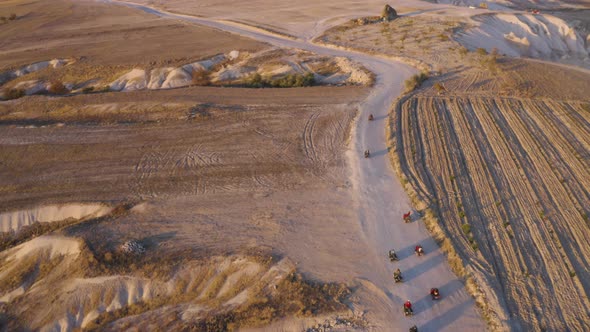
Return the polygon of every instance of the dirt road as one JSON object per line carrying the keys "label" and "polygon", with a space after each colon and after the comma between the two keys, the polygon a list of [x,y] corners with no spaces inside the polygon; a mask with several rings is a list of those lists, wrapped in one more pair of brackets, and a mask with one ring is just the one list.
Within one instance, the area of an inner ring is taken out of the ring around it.
{"label": "dirt road", "polygon": [[[474,302],[447,264],[444,256],[421,222],[417,220],[410,224],[404,224],[400,217],[411,208],[408,198],[390,166],[385,139],[385,124],[391,104],[401,91],[403,81],[415,72],[413,68],[398,62],[361,53],[319,46],[307,41],[291,39],[237,23],[216,21],[197,17],[171,13],[140,5],[109,0],[104,2],[130,6],[165,18],[182,20],[212,27],[268,43],[278,47],[302,49],[324,55],[347,57],[362,64],[376,74],[376,83],[370,95],[361,105],[358,119],[352,131],[351,146],[347,156],[349,162],[353,196],[358,207],[358,218],[365,239],[372,251],[366,253],[363,263],[372,267],[358,281],[362,286],[358,292],[358,310],[366,310],[368,317],[378,331],[407,331],[410,326],[416,324],[420,331],[442,331],[461,330],[480,331],[485,329],[485,324],[475,308]],[[402,303],[409,298],[414,304],[415,314],[413,318],[403,318]],[[392,279],[393,270],[399,266],[405,278],[405,283],[394,285]],[[389,263],[385,253],[393,248],[397,251],[401,261],[396,264]],[[433,303],[428,294],[431,287],[439,287],[443,299]],[[418,242],[425,248],[426,255],[419,258],[414,256],[413,249]],[[372,151],[371,159],[364,159],[361,154],[366,148]],[[366,119],[371,112],[375,117],[375,121],[370,122]]]}

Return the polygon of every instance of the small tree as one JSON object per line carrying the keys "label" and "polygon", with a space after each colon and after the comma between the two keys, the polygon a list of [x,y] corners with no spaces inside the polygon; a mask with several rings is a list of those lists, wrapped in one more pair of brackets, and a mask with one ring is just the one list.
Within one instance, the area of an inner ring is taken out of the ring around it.
{"label": "small tree", "polygon": [[13,13],[9,16],[9,20],[15,20],[17,19],[17,15],[14,13]]}

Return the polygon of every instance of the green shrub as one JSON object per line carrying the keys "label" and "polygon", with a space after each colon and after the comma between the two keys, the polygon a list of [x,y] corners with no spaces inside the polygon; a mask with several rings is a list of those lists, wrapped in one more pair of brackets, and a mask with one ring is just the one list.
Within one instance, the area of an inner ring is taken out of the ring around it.
{"label": "green shrub", "polygon": [[83,88],[82,92],[85,93],[90,93],[94,91],[94,87],[93,86],[90,86]]}
{"label": "green shrub", "polygon": [[245,83],[246,86],[255,88],[268,87],[284,88],[295,87],[300,87],[313,86],[315,83],[315,79],[313,73],[299,74],[289,74],[285,76],[272,80],[268,80],[263,78],[260,74],[256,73],[249,78]]}
{"label": "green shrub", "polygon": [[307,73],[303,75],[299,74],[290,74],[272,81],[270,84],[273,87],[279,87],[283,88],[290,87],[299,87],[312,86],[315,82],[314,75],[311,73]]}
{"label": "green shrub", "polygon": [[17,15],[14,13],[12,13],[9,17],[8,19],[11,20],[15,20],[17,19]]}
{"label": "green shrub", "polygon": [[462,224],[462,226],[461,227],[464,233],[464,234],[468,235],[471,232],[470,225],[466,223],[467,224]]}

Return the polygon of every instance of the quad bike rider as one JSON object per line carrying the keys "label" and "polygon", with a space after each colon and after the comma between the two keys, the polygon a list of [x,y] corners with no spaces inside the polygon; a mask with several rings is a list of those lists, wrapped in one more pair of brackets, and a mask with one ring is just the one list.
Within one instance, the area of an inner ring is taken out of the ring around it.
{"label": "quad bike rider", "polygon": [[373,114],[370,114],[368,118],[370,120],[368,121],[373,121],[374,119],[374,118]]}
{"label": "quad bike rider", "polygon": [[411,327],[410,326],[409,332],[418,332],[418,329],[416,325],[415,325]]}
{"label": "quad bike rider", "polygon": [[404,307],[404,312],[405,316],[409,316],[413,315],[413,312],[412,305],[410,301],[411,300],[407,300],[404,304],[403,309]]}
{"label": "quad bike rider", "polygon": [[430,293],[431,296],[433,300],[438,300],[440,297],[440,293],[438,289],[439,288],[431,288]]}
{"label": "quad bike rider", "polygon": [[399,268],[394,271],[393,278],[394,276],[394,280],[396,283],[404,281],[403,280],[403,278],[401,274],[401,270]]}
{"label": "quad bike rider", "polygon": [[403,215],[403,219],[405,223],[407,223],[411,222],[411,211],[408,212],[404,214]]}
{"label": "quad bike rider", "polygon": [[420,256],[424,255],[424,251],[422,246],[421,245],[417,245],[415,248],[415,251],[416,255]]}
{"label": "quad bike rider", "polygon": [[388,256],[391,262],[393,262],[399,260],[398,256],[397,255],[393,249],[388,252]]}
{"label": "quad bike rider", "polygon": [[367,148],[367,150],[365,150],[364,154],[365,158],[369,158],[370,156],[370,152]]}

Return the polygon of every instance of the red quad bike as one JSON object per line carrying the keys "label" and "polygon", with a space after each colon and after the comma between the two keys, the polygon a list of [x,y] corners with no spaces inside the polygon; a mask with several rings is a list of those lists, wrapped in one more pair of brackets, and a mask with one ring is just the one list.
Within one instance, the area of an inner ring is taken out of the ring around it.
{"label": "red quad bike", "polygon": [[438,289],[439,288],[433,288],[430,290],[430,294],[433,300],[439,300],[440,298],[440,293]]}
{"label": "red quad bike", "polygon": [[421,256],[424,255],[424,251],[421,245],[417,245],[415,248],[415,252],[417,256]]}
{"label": "red quad bike", "polygon": [[403,307],[405,317],[406,316],[412,316],[413,314],[413,310],[410,302],[409,301],[405,303]]}
{"label": "red quad bike", "polygon": [[408,212],[404,214],[403,215],[403,219],[405,223],[410,223],[411,221],[411,211]]}

